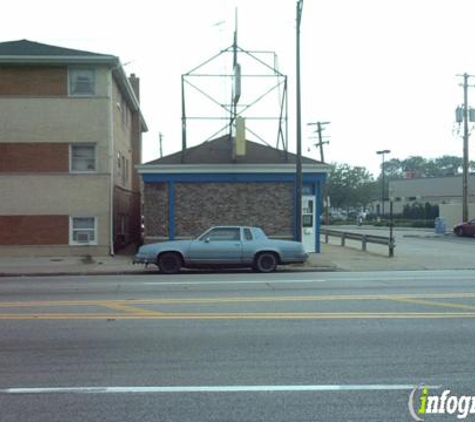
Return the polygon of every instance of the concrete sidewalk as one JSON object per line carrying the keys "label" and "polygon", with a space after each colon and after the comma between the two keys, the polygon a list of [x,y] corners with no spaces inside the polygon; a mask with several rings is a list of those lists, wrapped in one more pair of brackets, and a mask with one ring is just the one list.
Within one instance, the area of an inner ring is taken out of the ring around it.
{"label": "concrete sidewalk", "polygon": [[[148,274],[155,274],[159,272],[156,266],[151,265],[146,268],[142,265],[135,265],[132,263],[133,255],[115,255],[117,256],[93,257],[63,257],[59,258],[43,257],[27,257],[23,258],[15,257],[0,257],[0,277],[15,276],[88,275],[102,275],[135,274],[139,275]],[[322,260],[316,254],[312,254],[307,264],[283,266],[279,267],[279,271],[335,271],[336,269],[328,259]]]}
{"label": "concrete sidewalk", "polygon": [[[117,255],[113,257],[109,256],[92,258],[88,257],[68,257],[54,258],[46,257],[38,258],[28,257],[24,258],[14,257],[0,257],[0,277],[11,276],[77,275],[154,274],[158,273],[157,267],[151,265],[146,268],[142,265],[133,265],[132,261],[133,255]],[[311,254],[307,263],[302,265],[279,266],[279,271],[376,271],[442,269],[439,260],[428,257],[398,256],[397,252],[395,258],[388,258],[386,250],[382,246],[380,250],[363,252],[355,247],[344,247],[323,243],[321,254]]]}

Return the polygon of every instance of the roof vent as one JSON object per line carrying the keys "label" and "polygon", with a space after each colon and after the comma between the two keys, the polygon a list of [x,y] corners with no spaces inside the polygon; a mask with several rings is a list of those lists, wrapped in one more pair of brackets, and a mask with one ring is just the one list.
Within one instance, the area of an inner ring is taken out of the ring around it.
{"label": "roof vent", "polygon": [[235,152],[236,156],[245,156],[246,154],[246,149],[245,126],[245,120],[243,117],[239,116],[237,117],[236,118],[236,125],[235,148]]}

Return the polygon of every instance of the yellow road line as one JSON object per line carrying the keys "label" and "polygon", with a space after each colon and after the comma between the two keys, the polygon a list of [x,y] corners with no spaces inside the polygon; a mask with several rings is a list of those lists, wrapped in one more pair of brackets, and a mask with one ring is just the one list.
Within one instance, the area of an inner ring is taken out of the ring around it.
{"label": "yellow road line", "polygon": [[111,302],[106,304],[101,305],[109,309],[122,311],[125,312],[133,314],[149,315],[154,315],[161,314],[161,312],[139,308],[133,306],[125,305],[119,302],[115,303]]}
{"label": "yellow road line", "polygon": [[233,303],[274,302],[307,301],[320,301],[385,300],[413,300],[436,299],[466,299],[475,298],[475,293],[471,292],[465,293],[421,294],[367,295],[339,295],[317,296],[270,296],[209,298],[191,298],[153,299],[121,300],[89,300],[55,301],[38,301],[16,302],[0,302],[0,308],[33,307],[86,306],[103,306],[107,307],[114,306],[149,305],[160,304],[165,305],[182,304],[210,304]]}
{"label": "yellow road line", "polygon": [[0,302],[0,308],[32,307],[50,307],[73,306],[105,306],[110,303],[122,303],[131,302],[126,300],[122,301],[110,300],[70,300],[68,301],[33,301],[11,302]]}
{"label": "yellow road line", "polygon": [[381,313],[349,312],[347,313],[188,313],[181,314],[167,313],[112,314],[0,314],[0,320],[108,320],[112,319],[123,320],[137,319],[140,320],[152,319],[173,320],[255,320],[259,319],[266,320],[305,319],[441,319],[464,318],[475,318],[475,312],[433,313],[403,312]]}
{"label": "yellow road line", "polygon": [[402,298],[388,298],[388,300],[405,303],[413,304],[417,304],[431,306],[458,309],[464,310],[475,311],[475,306],[466,305],[447,302],[439,302],[423,300],[418,299]]}

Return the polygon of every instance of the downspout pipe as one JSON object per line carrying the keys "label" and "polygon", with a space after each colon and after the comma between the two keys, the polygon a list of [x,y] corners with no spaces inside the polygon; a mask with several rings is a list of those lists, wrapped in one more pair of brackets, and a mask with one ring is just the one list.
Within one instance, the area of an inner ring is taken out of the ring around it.
{"label": "downspout pipe", "polygon": [[110,236],[110,255],[113,256],[115,255],[114,246],[114,183],[115,185],[114,176],[115,154],[114,136],[113,113],[113,72],[117,66],[112,68],[109,74],[109,85],[108,90],[110,107],[109,108],[109,136],[110,158],[110,220],[109,224]]}

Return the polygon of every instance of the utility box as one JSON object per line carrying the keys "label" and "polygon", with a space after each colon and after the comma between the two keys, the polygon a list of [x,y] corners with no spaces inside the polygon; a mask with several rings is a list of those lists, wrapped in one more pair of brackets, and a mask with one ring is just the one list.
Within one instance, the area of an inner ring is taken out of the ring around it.
{"label": "utility box", "polygon": [[443,217],[437,217],[435,220],[435,233],[440,234],[445,234],[446,229],[446,225],[445,220]]}

